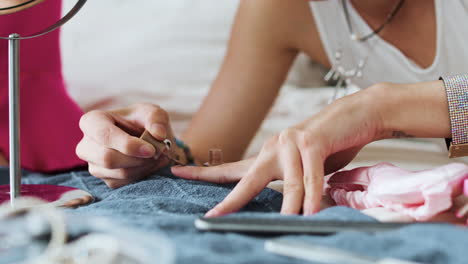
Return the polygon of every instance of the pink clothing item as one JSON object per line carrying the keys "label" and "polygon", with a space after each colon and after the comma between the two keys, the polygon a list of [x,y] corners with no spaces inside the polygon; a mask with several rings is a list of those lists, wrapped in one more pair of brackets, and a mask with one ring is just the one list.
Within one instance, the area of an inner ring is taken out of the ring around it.
{"label": "pink clothing item", "polygon": [[468,198],[468,180],[467,178],[464,182],[464,192],[465,196],[467,196]]}
{"label": "pink clothing item", "polygon": [[464,184],[468,184],[468,165],[455,163],[443,166],[435,169],[416,172],[408,171],[387,163],[382,163],[375,166],[359,168],[352,170],[339,172],[330,177],[328,181],[329,186],[327,190],[333,200],[339,205],[347,206],[361,210],[382,207],[409,216],[418,221],[425,221],[451,208],[455,197],[463,194]]}
{"label": "pink clothing item", "polygon": [[[75,155],[75,148],[82,136],[78,126],[82,112],[75,102],[67,94],[61,70],[61,60],[59,42],[59,30],[38,38],[21,41],[21,48],[21,155],[22,167],[33,171],[48,172],[68,169],[86,164]],[[61,17],[61,0],[48,0],[32,8],[13,14],[0,16],[0,34],[4,36],[14,33],[25,35],[38,31],[54,23]],[[7,60],[8,42],[0,39],[0,150],[7,159],[9,154],[8,131],[8,67]]]}

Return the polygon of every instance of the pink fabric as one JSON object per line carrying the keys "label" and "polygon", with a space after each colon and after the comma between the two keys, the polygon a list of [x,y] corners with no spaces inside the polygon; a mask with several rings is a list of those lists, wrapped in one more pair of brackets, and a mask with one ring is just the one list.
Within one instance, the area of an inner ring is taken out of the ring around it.
{"label": "pink fabric", "polygon": [[467,178],[464,182],[464,192],[465,196],[468,196],[468,180]]}
{"label": "pink fabric", "polygon": [[328,181],[329,186],[327,190],[332,198],[337,204],[352,207],[360,210],[372,208],[383,207],[403,214],[411,217],[418,221],[425,221],[452,207],[453,203],[453,198],[467,192],[468,178],[468,165],[455,163],[443,166],[435,169],[416,172],[408,171],[387,163],[382,163],[375,166],[359,168],[352,170],[339,172],[330,177]]}
{"label": "pink fabric", "polygon": [[[61,70],[61,60],[59,42],[59,30],[39,38],[21,41],[21,153],[22,167],[31,170],[45,172],[60,170],[85,165],[75,154],[75,147],[82,136],[78,126],[79,119],[82,114],[80,109],[67,93]],[[0,16],[0,35],[5,36],[15,32],[22,35],[31,34],[56,22],[61,14],[61,0],[48,0],[32,8],[13,14]],[[7,61],[8,42],[0,39],[0,151],[8,158],[8,68]]]}

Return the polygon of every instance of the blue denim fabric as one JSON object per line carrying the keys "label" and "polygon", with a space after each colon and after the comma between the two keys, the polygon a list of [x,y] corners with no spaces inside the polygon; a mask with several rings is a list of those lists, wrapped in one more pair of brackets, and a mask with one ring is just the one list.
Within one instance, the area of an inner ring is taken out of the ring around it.
{"label": "blue denim fabric", "polygon": [[[91,176],[86,172],[74,172],[51,176],[27,172],[23,179],[24,184],[50,184],[70,186],[88,191],[96,197],[96,203],[73,210],[67,210],[67,214],[71,217],[99,216],[108,218],[118,224],[150,234],[163,233],[167,235],[176,247],[177,263],[303,263],[303,261],[274,255],[264,251],[264,242],[271,237],[265,237],[231,233],[203,233],[196,230],[193,224],[195,219],[203,214],[223,199],[232,190],[233,185],[220,185],[184,180],[173,177],[166,169],[143,181],[114,190],[109,189],[102,181]],[[399,258],[427,263],[467,263],[468,229],[447,225],[435,225],[414,225],[402,228],[396,231],[371,234],[359,232],[346,232],[329,236],[286,236],[295,239],[309,241],[317,244],[345,249],[371,256]],[[266,189],[243,209],[240,215],[250,216],[254,214],[263,217],[288,217],[292,218],[301,216],[280,216],[278,213],[281,207],[282,195],[272,190]],[[349,221],[376,221],[356,210],[343,207],[334,207],[323,211],[309,218],[316,220],[325,220],[329,219]],[[0,169],[0,179],[9,177],[6,169]]]}

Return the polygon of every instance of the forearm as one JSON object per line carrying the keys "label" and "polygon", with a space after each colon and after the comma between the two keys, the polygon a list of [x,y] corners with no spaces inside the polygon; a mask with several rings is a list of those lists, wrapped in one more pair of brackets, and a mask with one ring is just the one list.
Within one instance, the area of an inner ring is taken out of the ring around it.
{"label": "forearm", "polygon": [[451,137],[450,122],[446,92],[442,81],[434,81],[411,84],[401,84],[396,85],[386,84],[380,84],[370,88],[369,91],[371,100],[375,100],[374,102],[381,120],[380,137],[385,138],[412,137],[437,138],[447,138]]}
{"label": "forearm", "polygon": [[247,67],[243,67],[234,60],[229,60],[214,83],[212,89],[182,137],[188,143],[196,160],[204,163],[208,158],[208,149],[213,148],[223,149],[225,161],[236,161],[241,159],[250,142],[255,135],[277,96],[278,92],[297,53],[289,52],[280,52],[271,56],[275,62],[260,57],[257,63],[252,63]]}
{"label": "forearm", "polygon": [[234,161],[239,160],[257,131],[272,105],[298,51],[294,47],[292,40],[296,39],[303,26],[295,19],[296,9],[303,8],[304,3],[298,1],[294,3],[279,1],[251,1],[247,0],[241,2],[232,31],[227,53],[222,67],[210,92],[182,138],[189,145],[196,160],[202,163],[208,160],[208,149],[213,148],[219,148],[223,150],[225,161]]}
{"label": "forearm", "polygon": [[[271,89],[265,89],[265,93],[260,92],[254,93],[243,94],[243,89],[239,89],[239,80],[235,81],[233,80],[232,84],[238,84],[229,86],[229,82],[224,83],[224,87],[212,87],[216,90],[208,96],[185,132],[182,139],[190,146],[192,153],[196,160],[202,163],[208,160],[208,151],[212,148],[222,149],[224,154],[224,161],[236,161],[242,158],[244,152],[248,146],[269,110],[277,94],[277,88],[280,84],[271,85]],[[249,87],[253,88],[249,83]]]}

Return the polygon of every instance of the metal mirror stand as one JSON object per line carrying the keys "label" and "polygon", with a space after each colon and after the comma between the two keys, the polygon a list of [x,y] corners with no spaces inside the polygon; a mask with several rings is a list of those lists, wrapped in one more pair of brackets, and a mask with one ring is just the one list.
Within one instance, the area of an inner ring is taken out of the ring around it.
{"label": "metal mirror stand", "polygon": [[87,0],[78,0],[74,7],[60,20],[56,23],[43,30],[28,36],[21,37],[20,35],[15,33],[10,35],[7,37],[0,37],[0,39],[9,40],[9,124],[9,142],[10,148],[9,150],[10,158],[9,162],[10,166],[10,199],[11,205],[14,205],[14,200],[21,196],[21,174],[20,151],[20,69],[20,41],[23,40],[39,37],[51,32],[57,29],[66,23],[78,13],[85,4]]}

